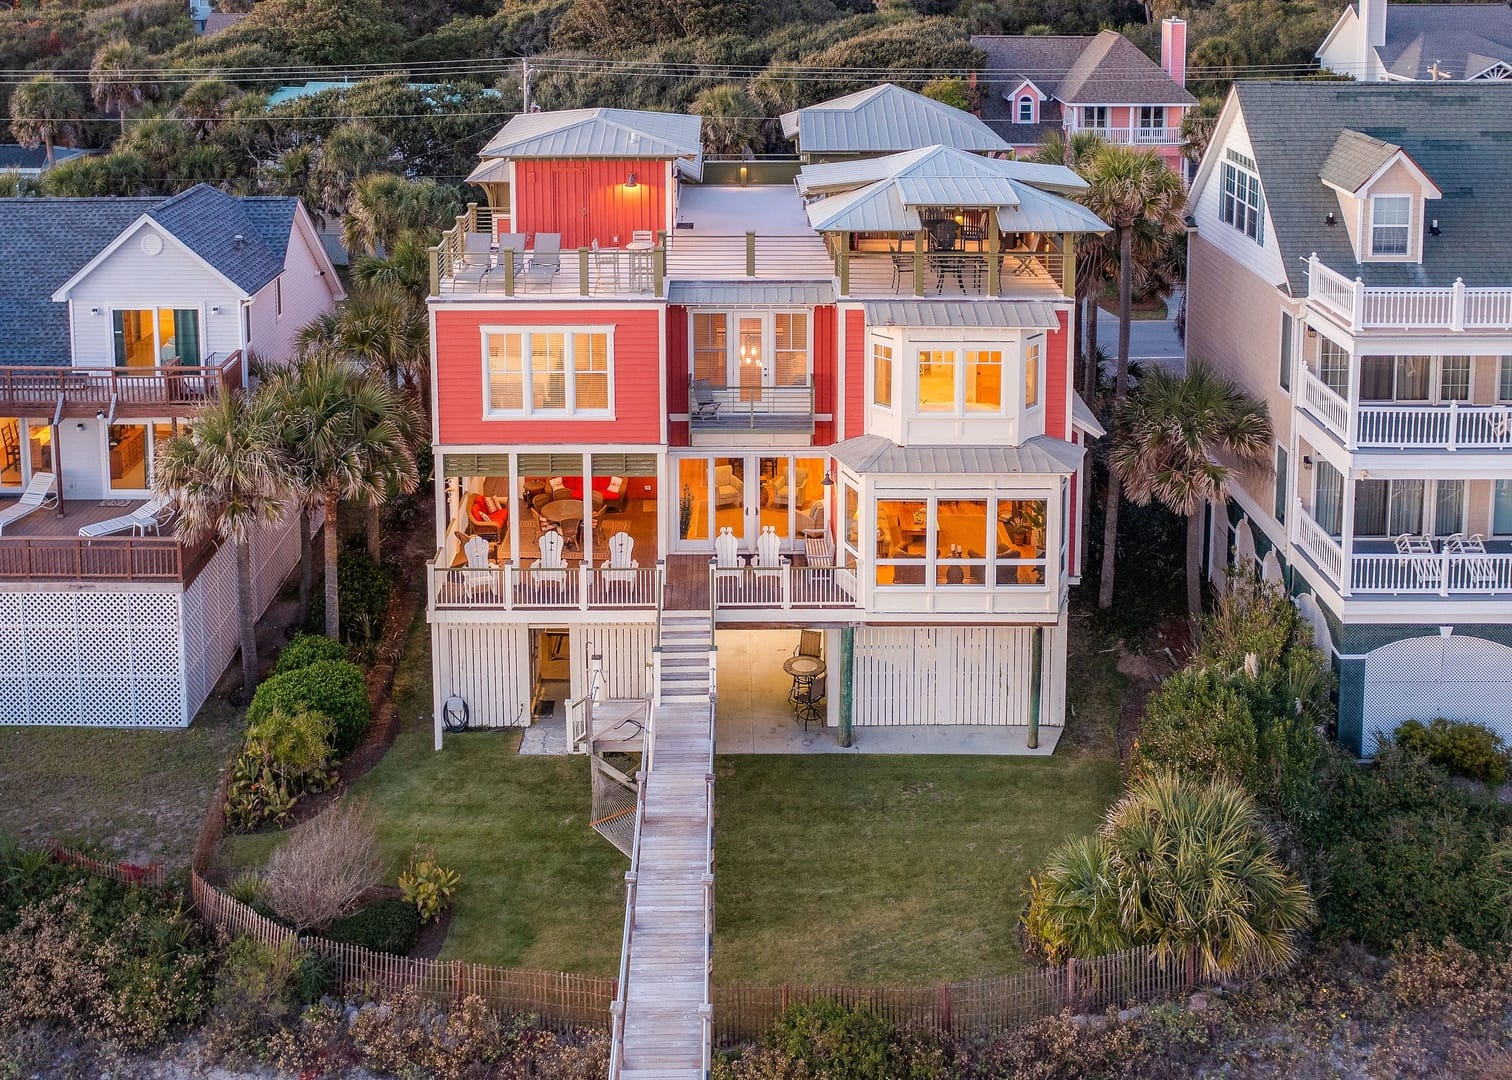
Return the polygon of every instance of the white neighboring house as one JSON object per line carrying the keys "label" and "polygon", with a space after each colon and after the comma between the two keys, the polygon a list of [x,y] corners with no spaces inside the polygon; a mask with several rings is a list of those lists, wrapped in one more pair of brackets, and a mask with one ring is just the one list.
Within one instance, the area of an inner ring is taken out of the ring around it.
{"label": "white neighboring house", "polygon": [[1401,4],[1388,8],[1388,0],[1361,0],[1347,7],[1315,54],[1322,68],[1366,82],[1512,80],[1512,9],[1505,3]]}
{"label": "white neighboring house", "polygon": [[1192,189],[1187,336],[1188,357],[1206,359],[1268,403],[1275,426],[1274,470],[1246,476],[1211,518],[1211,569],[1217,578],[1229,554],[1255,559],[1267,577],[1285,582],[1339,671],[1339,740],[1364,755],[1405,719],[1445,718],[1485,722],[1512,739],[1512,218],[1501,194],[1512,162],[1512,116],[1506,87],[1493,84],[1247,83],[1231,91]]}
{"label": "white neighboring house", "polygon": [[[234,197],[202,184],[171,198],[0,198],[0,496],[20,495],[38,474],[51,474],[57,503],[0,526],[0,723],[186,726],[236,650],[234,566],[229,548],[180,544],[168,527],[80,537],[80,528],[126,515],[150,497],[156,448],[203,402],[247,382],[247,357],[288,355],[301,325],[345,297],[307,212],[292,198]],[[259,611],[270,601],[298,554],[293,521],[264,534],[256,550]],[[0,515],[15,503],[0,497]]]}

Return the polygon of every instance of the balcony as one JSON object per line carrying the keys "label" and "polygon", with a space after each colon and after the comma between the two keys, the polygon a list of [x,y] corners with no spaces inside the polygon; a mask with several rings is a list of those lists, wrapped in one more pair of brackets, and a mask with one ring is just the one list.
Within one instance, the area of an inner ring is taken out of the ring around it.
{"label": "balcony", "polygon": [[1130,126],[1114,127],[1084,127],[1068,126],[1067,130],[1069,134],[1081,130],[1093,132],[1109,143],[1124,145],[1147,146],[1168,146],[1181,144],[1182,138],[1179,127]]}
{"label": "balcony", "polygon": [[1345,596],[1479,596],[1512,593],[1512,541],[1489,541],[1486,554],[1457,554],[1448,551],[1439,543],[1433,553],[1403,554],[1396,551],[1392,540],[1354,540],[1347,556],[1343,545],[1312,518],[1298,501],[1294,504],[1292,542]]}
{"label": "balcony", "polygon": [[1470,405],[1455,401],[1439,404],[1362,403],[1352,408],[1347,400],[1318,379],[1305,366],[1300,368],[1301,390],[1300,401],[1304,409],[1349,450],[1388,449],[1512,450],[1512,405]]}
{"label": "balcony", "polygon": [[122,535],[87,538],[77,536],[80,527],[122,516],[141,503],[109,505],[102,501],[67,500],[63,517],[46,508],[8,525],[0,539],[0,585],[40,582],[50,584],[80,583],[189,584],[216,550],[208,540],[188,548],[173,536],[144,536]]}
{"label": "balcony", "polygon": [[208,400],[216,400],[228,389],[243,385],[242,353],[237,351],[225,356],[212,355],[200,366],[171,365],[159,367],[49,367],[26,365],[0,365],[0,416],[69,417],[93,415],[103,411],[116,418],[176,415],[186,413]]}
{"label": "balcony", "polygon": [[433,561],[426,563],[432,609],[521,611],[540,610],[601,610],[654,609],[659,607],[664,569],[660,566],[623,569],[596,567],[585,563],[559,568],[518,567],[511,563],[483,568],[442,568]]}
{"label": "balcony", "polygon": [[1398,287],[1368,287],[1358,278],[1352,280],[1332,270],[1313,255],[1308,258],[1309,274],[1308,300],[1355,332],[1377,329],[1471,331],[1512,329],[1512,287],[1471,288],[1458,278],[1450,287],[1426,288]]}
{"label": "balcony", "polygon": [[780,386],[712,386],[707,380],[694,380],[690,383],[689,400],[690,433],[693,437],[747,435],[758,433],[812,436],[814,428],[814,385],[809,379],[798,385]]}
{"label": "balcony", "polygon": [[987,251],[860,251],[848,252],[836,271],[841,283],[841,295],[856,298],[873,298],[950,296],[954,297],[1061,298],[1066,257],[1059,253],[1007,250],[993,254]]}

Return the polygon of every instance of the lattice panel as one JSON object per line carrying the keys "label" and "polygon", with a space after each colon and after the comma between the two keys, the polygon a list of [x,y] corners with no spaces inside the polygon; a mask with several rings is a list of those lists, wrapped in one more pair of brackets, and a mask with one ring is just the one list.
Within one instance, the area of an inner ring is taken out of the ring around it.
{"label": "lattice panel", "polygon": [[140,679],[134,682],[135,696],[134,711],[139,723],[156,726],[186,725],[183,719],[183,706],[180,687],[176,680],[158,679]]}
{"label": "lattice panel", "polygon": [[170,679],[177,683],[180,677],[180,643],[177,628],[166,627],[138,626],[134,628],[131,634],[132,675],[139,679],[144,678]]}
{"label": "lattice panel", "polygon": [[191,712],[197,712],[235,652],[237,633],[236,625],[237,611],[234,553],[230,545],[223,545],[183,597],[188,680],[188,705]]}
{"label": "lattice panel", "polygon": [[77,650],[82,674],[86,677],[97,676],[116,678],[129,678],[133,673],[132,631],[120,626],[99,627],[85,623],[79,632]]}
{"label": "lattice panel", "polygon": [[80,662],[77,624],[66,627],[44,625],[25,628],[27,673],[42,676],[77,676]]}
{"label": "lattice panel", "polygon": [[131,595],[124,593],[85,593],[77,595],[77,616],[80,625],[109,625],[122,626],[129,625],[131,620]]}
{"label": "lattice panel", "polygon": [[132,724],[135,713],[133,685],[131,679],[85,679],[80,682],[79,695],[81,708],[80,719],[83,724],[107,726],[124,726]]}
{"label": "lattice panel", "polygon": [[83,722],[78,679],[56,679],[33,677],[27,681],[28,699],[28,724],[42,724],[78,725]]}
{"label": "lattice panel", "polygon": [[0,723],[19,725],[28,723],[27,707],[28,703],[25,680],[16,678],[0,678]]}
{"label": "lattice panel", "polygon": [[179,624],[179,595],[171,592],[132,594],[130,609],[132,626],[151,625],[174,628]]}
{"label": "lattice panel", "polygon": [[18,621],[8,620],[0,624],[0,678],[20,676],[25,674],[25,638]]}

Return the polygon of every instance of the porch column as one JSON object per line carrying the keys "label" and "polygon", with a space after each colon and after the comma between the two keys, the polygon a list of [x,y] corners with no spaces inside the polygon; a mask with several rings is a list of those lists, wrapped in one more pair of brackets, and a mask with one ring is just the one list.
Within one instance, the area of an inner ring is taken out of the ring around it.
{"label": "porch column", "polygon": [[914,296],[924,296],[924,235],[922,227],[914,232],[913,239],[913,249],[914,255],[913,274]]}
{"label": "porch column", "polygon": [[1355,493],[1356,477],[1354,468],[1346,470],[1342,501],[1341,520],[1341,545],[1342,559],[1341,580],[1338,584],[1341,596],[1347,597],[1352,593],[1353,525],[1355,513]]}
{"label": "porch column", "polygon": [[[56,493],[55,513],[58,518],[65,517],[64,478],[61,457],[61,416],[63,403],[60,397],[51,426],[51,449],[52,459],[51,463]],[[23,448],[25,453],[30,454],[30,447]]]}
{"label": "porch column", "polygon": [[1357,448],[1360,393],[1361,358],[1355,350],[1356,346],[1351,346],[1347,371],[1347,395],[1348,409],[1345,438],[1347,448],[1352,451]]}
{"label": "porch column", "polygon": [[846,626],[841,629],[840,668],[840,706],[837,744],[843,747],[851,747],[853,739],[853,715],[854,711],[853,688],[854,626]]}
{"label": "porch column", "polygon": [[524,515],[523,504],[525,500],[518,472],[518,456],[512,452],[507,454],[508,464],[506,470],[510,511],[509,518],[509,552],[508,561],[515,567],[520,566],[520,533]]}
{"label": "porch column", "polygon": [[996,208],[990,206],[986,211],[986,226],[988,251],[987,266],[987,291],[989,296],[996,297],[1001,296],[1001,264],[1000,260],[1001,238],[999,230]]}
{"label": "porch column", "polygon": [[837,264],[840,294],[842,296],[849,296],[849,265],[850,247],[852,235],[850,232],[841,232],[839,236],[839,249],[837,253]]}
{"label": "porch column", "polygon": [[1063,256],[1061,283],[1063,295],[1074,299],[1076,295],[1076,233],[1062,233],[1061,238],[1061,245]]}

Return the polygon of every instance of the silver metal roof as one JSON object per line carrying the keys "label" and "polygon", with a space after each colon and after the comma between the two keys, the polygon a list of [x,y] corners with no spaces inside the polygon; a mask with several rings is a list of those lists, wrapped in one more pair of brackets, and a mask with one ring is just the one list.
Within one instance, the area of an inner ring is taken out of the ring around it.
{"label": "silver metal roof", "polygon": [[948,475],[1067,475],[1075,472],[1084,454],[1084,448],[1045,436],[1033,437],[1020,446],[900,446],[881,436],[866,435],[843,441],[830,447],[831,456],[856,473],[891,475],[943,474]]}
{"label": "silver metal roof", "polygon": [[466,183],[506,182],[509,178],[510,163],[507,159],[493,158],[485,158],[473,169],[466,179]]}
{"label": "silver metal roof", "polygon": [[479,155],[484,158],[701,158],[701,118],[696,115],[604,108],[516,114],[495,136]]}
{"label": "silver metal roof", "polygon": [[782,115],[781,119],[785,138],[796,137],[801,153],[872,153],[903,150],[926,145],[945,144],[965,150],[985,152],[1008,150],[1010,145],[974,115],[892,84],[884,84]]}
{"label": "silver metal roof", "polygon": [[1101,437],[1106,435],[1106,430],[1078,392],[1072,391],[1072,425],[1092,437]]}
{"label": "silver metal roof", "polygon": [[771,306],[792,307],[834,303],[836,298],[832,282],[792,281],[754,281],[750,282],[675,280],[667,284],[667,303],[689,306]]}
{"label": "silver metal roof", "polygon": [[1057,305],[1046,301],[984,299],[914,299],[866,301],[863,305],[866,323],[871,326],[1058,329]]}
{"label": "silver metal roof", "polygon": [[1057,193],[1072,194],[1087,189],[1087,182],[1066,166],[1015,160],[985,158],[942,145],[932,145],[905,152],[860,160],[803,165],[797,178],[798,190],[806,196],[831,193],[902,175],[1003,177]]}
{"label": "silver metal roof", "polygon": [[894,179],[902,205],[910,207],[919,206],[1006,207],[1017,206],[1019,198],[1012,182],[1002,177],[978,176],[961,177],[907,175]]}

